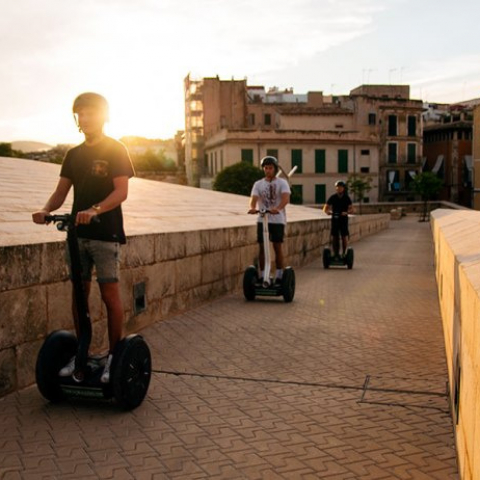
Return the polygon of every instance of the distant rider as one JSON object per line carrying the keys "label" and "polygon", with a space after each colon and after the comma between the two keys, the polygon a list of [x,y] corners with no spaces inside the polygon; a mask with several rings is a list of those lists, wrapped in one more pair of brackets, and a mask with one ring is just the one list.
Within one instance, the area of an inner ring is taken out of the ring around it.
{"label": "distant rider", "polygon": [[345,255],[348,245],[349,234],[348,223],[348,215],[353,213],[353,207],[352,200],[346,192],[346,185],[344,181],[339,180],[335,184],[336,193],[330,196],[323,208],[324,212],[332,216],[331,223],[331,233],[334,255],[338,259],[340,256],[339,252],[340,248],[340,234],[342,238],[343,255]]}

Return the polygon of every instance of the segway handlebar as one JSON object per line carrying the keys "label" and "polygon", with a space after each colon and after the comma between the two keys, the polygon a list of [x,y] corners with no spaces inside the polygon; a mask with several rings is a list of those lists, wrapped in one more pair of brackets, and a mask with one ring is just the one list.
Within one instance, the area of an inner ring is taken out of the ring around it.
{"label": "segway handlebar", "polygon": [[[70,227],[74,226],[74,216],[70,214],[58,214],[54,215],[46,215],[45,218],[46,223],[54,223],[59,231],[63,231],[68,229]],[[100,223],[100,219],[96,216],[90,221]]]}

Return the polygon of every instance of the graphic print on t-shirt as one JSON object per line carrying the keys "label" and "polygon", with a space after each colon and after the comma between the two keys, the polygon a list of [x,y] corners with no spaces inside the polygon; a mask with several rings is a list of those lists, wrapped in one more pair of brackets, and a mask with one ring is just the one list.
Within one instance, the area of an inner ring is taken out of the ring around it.
{"label": "graphic print on t-shirt", "polygon": [[91,175],[95,177],[101,177],[103,178],[108,176],[108,162],[101,160],[93,160],[92,165]]}

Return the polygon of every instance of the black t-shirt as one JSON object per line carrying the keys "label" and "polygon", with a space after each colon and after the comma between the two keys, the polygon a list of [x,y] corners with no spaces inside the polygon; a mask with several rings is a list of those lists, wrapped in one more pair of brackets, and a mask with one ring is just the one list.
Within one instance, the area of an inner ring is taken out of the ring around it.
{"label": "black t-shirt", "polygon": [[331,206],[333,213],[339,213],[348,212],[348,207],[353,204],[350,198],[345,192],[341,197],[336,193],[329,197],[327,204]]}
{"label": "black t-shirt", "polygon": [[[75,216],[78,211],[85,210],[105,199],[114,189],[113,178],[121,176],[132,177],[135,173],[126,147],[121,143],[109,137],[104,137],[99,143],[93,146],[87,146],[84,142],[68,151],[62,165],[60,176],[71,180],[74,188],[74,200],[71,214]],[[123,217],[120,205],[114,209],[99,215],[100,222],[93,222],[88,225],[78,225],[78,236],[84,238],[123,243],[127,243],[123,227]]]}

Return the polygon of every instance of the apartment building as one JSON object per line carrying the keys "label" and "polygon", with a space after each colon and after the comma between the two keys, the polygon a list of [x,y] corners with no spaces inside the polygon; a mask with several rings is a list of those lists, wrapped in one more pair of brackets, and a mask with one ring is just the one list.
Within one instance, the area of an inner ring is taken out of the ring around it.
{"label": "apartment building", "polygon": [[342,96],[326,96],[321,92],[309,92],[305,94],[295,94],[292,89],[281,90],[277,88],[266,89],[262,86],[248,86],[246,80],[221,81],[218,77],[193,80],[188,76],[185,80],[185,107],[186,117],[185,148],[187,177],[190,184],[208,188],[219,171],[241,160],[258,166],[263,155],[275,155],[286,171],[297,165],[297,170],[291,181],[296,198],[303,204],[322,204],[334,190],[334,182],[339,179],[345,180],[353,173],[371,177],[373,187],[365,201],[390,201],[415,199],[409,188],[410,182],[421,169],[422,141],[421,115],[422,102],[409,99],[409,86],[363,85]]}
{"label": "apartment building", "polygon": [[426,104],[423,116],[424,170],[433,172],[445,183],[438,197],[442,200],[448,201],[468,207],[472,206],[473,169],[472,146],[473,108],[471,101],[457,104]]}

